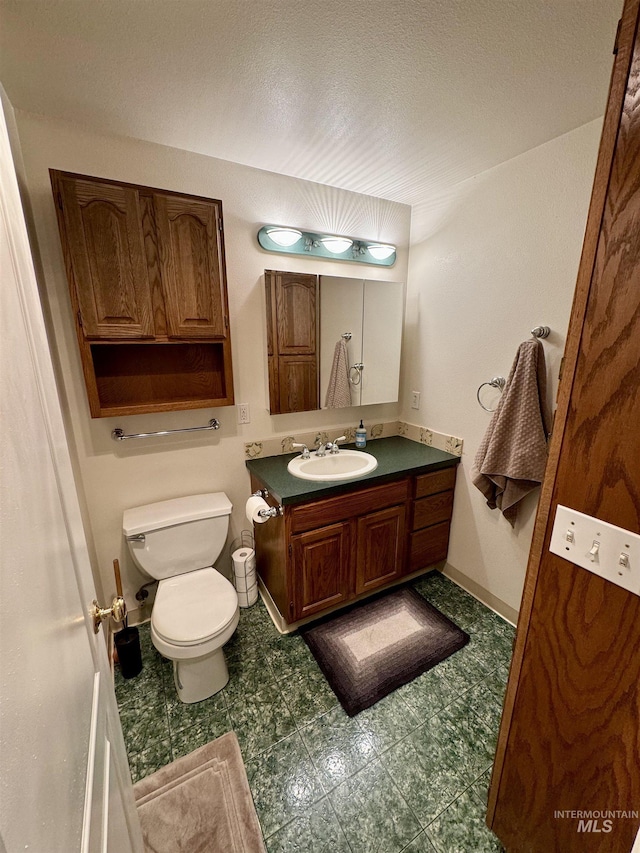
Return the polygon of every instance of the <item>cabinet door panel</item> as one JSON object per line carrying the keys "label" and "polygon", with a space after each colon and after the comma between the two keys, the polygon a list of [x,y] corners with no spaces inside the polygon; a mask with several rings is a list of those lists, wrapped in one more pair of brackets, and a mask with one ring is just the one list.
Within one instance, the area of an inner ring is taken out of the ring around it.
{"label": "cabinet door panel", "polygon": [[65,177],[57,181],[66,238],[63,242],[67,263],[70,267],[82,320],[83,333],[87,339],[136,338],[154,337],[151,292],[146,264],[138,191],[133,188]]}
{"label": "cabinet door panel", "polygon": [[316,304],[317,280],[315,275],[284,273],[277,276],[275,293],[276,303],[278,351],[279,355],[316,355]]}
{"label": "cabinet door panel", "polygon": [[358,538],[356,577],[356,594],[372,590],[389,582],[402,574],[405,536],[405,506],[396,506],[360,517],[357,522]]}
{"label": "cabinet door panel", "polygon": [[329,526],[293,537],[293,578],[295,611],[294,618],[299,619],[347,600],[352,596],[350,545],[350,526],[347,522]]}
{"label": "cabinet door panel", "polygon": [[171,338],[222,338],[226,336],[227,320],[220,209],[219,203],[154,193],[157,229],[160,236],[162,277],[166,304],[168,333]]}
{"label": "cabinet door panel", "polygon": [[279,407],[278,413],[287,413],[310,410],[317,407],[317,364],[315,356],[283,356],[278,359]]}

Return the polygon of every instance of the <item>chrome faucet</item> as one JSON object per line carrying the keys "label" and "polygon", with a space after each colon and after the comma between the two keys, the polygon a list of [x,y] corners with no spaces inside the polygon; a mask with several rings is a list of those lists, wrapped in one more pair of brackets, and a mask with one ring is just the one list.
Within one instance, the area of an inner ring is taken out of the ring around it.
{"label": "chrome faucet", "polygon": [[335,439],[333,442],[329,441],[321,445],[316,452],[316,456],[324,457],[327,451],[331,454],[337,454],[339,451],[338,442],[346,440],[346,436],[344,435]]}
{"label": "chrome faucet", "polygon": [[310,459],[310,454],[309,450],[307,446],[301,443],[292,443],[292,448],[299,448],[299,447],[303,448],[301,455],[301,458],[306,459]]}

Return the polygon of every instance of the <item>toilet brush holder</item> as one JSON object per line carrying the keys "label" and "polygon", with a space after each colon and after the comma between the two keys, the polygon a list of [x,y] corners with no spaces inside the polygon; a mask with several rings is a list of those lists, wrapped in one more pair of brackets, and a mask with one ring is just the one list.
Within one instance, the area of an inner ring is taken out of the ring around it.
{"label": "toilet brush holder", "polygon": [[137,676],[142,670],[142,659],[139,632],[137,627],[128,627],[128,619],[123,595],[121,578],[118,559],[114,559],[113,563],[117,595],[123,606],[122,620],[124,628],[114,634],[114,642],[122,677],[128,679]]}
{"label": "toilet brush holder", "polygon": [[132,678],[138,675],[142,670],[142,659],[139,632],[137,627],[126,627],[114,635],[114,641],[117,652],[120,669],[122,677],[126,679]]}

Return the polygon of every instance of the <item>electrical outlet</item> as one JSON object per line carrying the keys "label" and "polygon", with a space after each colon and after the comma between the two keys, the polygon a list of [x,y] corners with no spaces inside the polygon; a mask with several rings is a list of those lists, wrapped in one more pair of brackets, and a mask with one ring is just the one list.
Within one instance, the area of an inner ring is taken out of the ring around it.
{"label": "electrical outlet", "polygon": [[246,424],[250,423],[250,417],[249,404],[238,403],[237,406],[237,420],[238,424]]}
{"label": "electrical outlet", "polygon": [[411,408],[418,410],[420,407],[420,392],[416,391],[411,391]]}

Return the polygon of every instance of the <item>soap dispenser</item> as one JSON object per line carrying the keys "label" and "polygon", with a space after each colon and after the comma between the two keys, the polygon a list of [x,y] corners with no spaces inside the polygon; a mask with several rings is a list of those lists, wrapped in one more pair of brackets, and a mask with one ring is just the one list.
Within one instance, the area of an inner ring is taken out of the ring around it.
{"label": "soap dispenser", "polygon": [[357,448],[362,448],[366,447],[366,428],[364,427],[362,419],[361,419],[360,423],[355,432],[355,444]]}

